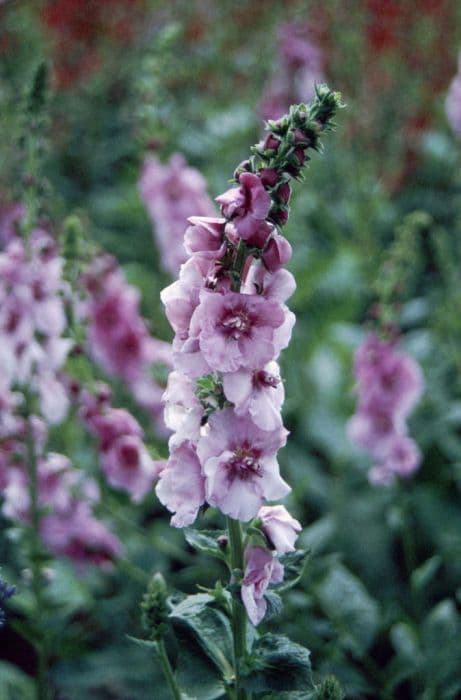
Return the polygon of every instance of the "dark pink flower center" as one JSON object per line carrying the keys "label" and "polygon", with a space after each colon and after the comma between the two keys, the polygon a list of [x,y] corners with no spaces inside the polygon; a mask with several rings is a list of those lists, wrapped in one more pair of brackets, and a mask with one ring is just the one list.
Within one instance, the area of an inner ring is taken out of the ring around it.
{"label": "dark pink flower center", "polygon": [[269,387],[276,388],[281,381],[280,377],[262,370],[255,373],[254,378],[254,384],[258,387]]}
{"label": "dark pink flower center", "polygon": [[244,444],[234,451],[234,455],[227,464],[227,466],[231,480],[238,478],[241,480],[246,481],[253,478],[254,476],[261,477],[261,466],[259,463],[260,453],[261,452]]}
{"label": "dark pink flower center", "polygon": [[247,335],[252,326],[251,321],[245,309],[233,309],[227,313],[221,321],[221,325],[227,335],[237,341],[242,335]]}
{"label": "dark pink flower center", "polygon": [[139,462],[139,455],[137,447],[133,445],[126,444],[121,446],[120,451],[120,456],[124,467],[128,469],[133,469],[137,467]]}

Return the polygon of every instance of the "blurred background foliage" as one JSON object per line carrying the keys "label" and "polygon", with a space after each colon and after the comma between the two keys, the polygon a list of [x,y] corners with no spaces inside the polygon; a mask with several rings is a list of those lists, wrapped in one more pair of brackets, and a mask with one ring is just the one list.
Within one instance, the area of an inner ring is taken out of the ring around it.
{"label": "blurred background foliage", "polygon": [[[288,595],[282,616],[269,623],[311,649],[315,674],[335,673],[349,698],[454,699],[461,696],[461,456],[461,324],[459,282],[461,255],[460,143],[449,129],[445,114],[445,98],[461,45],[461,7],[457,0],[369,0],[361,2],[286,0],[221,1],[87,0],[7,0],[0,5],[0,194],[3,204],[21,198],[23,165],[17,144],[24,95],[38,60],[47,59],[53,68],[44,172],[48,182],[48,224],[59,236],[65,216],[76,212],[84,223],[86,236],[118,258],[130,282],[142,291],[142,310],[154,335],[169,341],[171,334],[159,301],[159,292],[170,280],[161,269],[150,223],[137,191],[140,168],[148,152],[165,159],[179,151],[206,176],[212,197],[225,190],[234,168],[263,133],[259,104],[264,90],[277,68],[277,32],[285,22],[307,23],[323,55],[325,80],[341,92],[347,105],[322,157],[315,157],[305,183],[295,188],[287,234],[295,252],[290,266],[299,285],[290,305],[298,317],[292,342],[282,359],[287,397],[283,416],[292,436],[281,455],[282,469],[293,490],[287,505],[306,527],[300,539],[313,552],[303,582]],[[126,555],[113,573],[75,573],[68,563],[57,560],[50,571],[50,630],[57,634],[53,676],[57,699],[138,700],[168,697],[150,652],[130,644],[125,635],[139,633],[139,601],[152,570],[161,570],[172,587],[191,592],[224,574],[215,562],[194,555],[153,495],[138,506],[106,487],[102,506],[125,545]],[[398,311],[402,346],[423,365],[426,384],[424,399],[411,419],[411,431],[424,453],[423,466],[412,481],[381,490],[367,483],[368,459],[350,446],[344,428],[354,408],[352,353],[373,323],[376,282],[390,245],[409,223],[405,216],[416,211],[426,212],[425,225],[414,229],[405,272],[408,282]],[[1,521],[0,556],[3,572],[18,588],[10,627],[0,631],[0,697],[5,700],[32,697],[33,653],[20,632],[29,601],[21,585],[24,563],[8,522]],[[71,419],[54,437],[54,445],[91,474],[97,473],[96,450]],[[136,410],[121,387],[114,386],[118,402]],[[215,513],[202,516],[203,525],[220,524]],[[163,455],[166,445],[151,434]]]}

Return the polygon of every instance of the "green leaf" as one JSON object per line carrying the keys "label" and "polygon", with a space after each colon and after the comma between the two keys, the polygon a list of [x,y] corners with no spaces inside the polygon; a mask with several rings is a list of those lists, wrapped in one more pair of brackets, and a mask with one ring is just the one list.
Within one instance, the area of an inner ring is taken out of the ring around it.
{"label": "green leaf", "polygon": [[197,700],[217,700],[223,697],[225,692],[223,683],[219,672],[216,667],[203,652],[195,640],[192,633],[184,628],[177,635],[179,649],[176,666],[176,676],[179,686],[187,690],[188,697]]}
{"label": "green leaf", "polygon": [[35,686],[33,680],[15,666],[6,662],[0,661],[0,697],[4,700],[34,700],[35,696]]}
{"label": "green leaf", "polygon": [[423,563],[423,564],[413,571],[411,578],[411,584],[413,589],[418,592],[431,582],[435,575],[438,571],[442,563],[442,557],[439,555],[434,555]]}
{"label": "green leaf", "polygon": [[461,678],[459,672],[461,665],[461,618],[456,608],[454,601],[448,599],[440,602],[433,608],[422,624],[422,638],[424,657],[422,669],[426,682],[426,686],[434,691],[432,697],[437,697],[443,700],[453,700],[458,697],[461,692]]}
{"label": "green leaf", "polygon": [[233,650],[231,626],[229,620],[222,612],[211,605],[214,601],[213,597],[207,594],[195,594],[187,597],[176,606],[170,614],[170,618],[175,626],[186,628],[190,631],[204,652],[214,663],[225,678],[230,678],[234,675],[231,660],[233,656]]}
{"label": "green leaf", "polygon": [[218,544],[218,539],[221,537],[226,537],[226,532],[219,530],[198,530],[191,528],[185,528],[184,533],[187,542],[195,549],[201,552],[218,558],[224,561],[226,560],[225,550]]}
{"label": "green leaf", "polygon": [[251,658],[249,662],[249,672],[244,680],[244,684],[247,689],[254,692],[268,691],[305,691],[314,689],[311,675],[310,652],[304,647],[293,642],[286,637],[272,634],[266,634],[255,641]]}
{"label": "green leaf", "polygon": [[341,564],[336,564],[328,573],[317,589],[317,598],[323,610],[331,620],[340,633],[342,645],[360,658],[373,642],[379,627],[379,609],[375,600],[370,596],[361,582]]}
{"label": "green leaf", "polygon": [[308,558],[310,553],[306,550],[299,549],[293,552],[290,552],[278,558],[284,567],[284,581],[272,588],[279,593],[280,593],[290,589],[296,585],[302,578]]}
{"label": "green leaf", "polygon": [[272,618],[278,616],[281,612],[283,607],[283,603],[281,597],[277,593],[272,590],[268,590],[264,595],[267,605],[266,614],[265,612],[264,621],[270,620]]}

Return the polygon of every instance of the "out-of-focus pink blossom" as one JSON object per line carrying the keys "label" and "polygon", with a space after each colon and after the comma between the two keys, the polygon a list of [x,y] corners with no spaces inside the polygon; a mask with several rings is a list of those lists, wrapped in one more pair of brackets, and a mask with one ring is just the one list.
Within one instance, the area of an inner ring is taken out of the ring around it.
{"label": "out-of-focus pink blossom", "polygon": [[247,613],[250,620],[256,627],[263,619],[267,609],[267,603],[264,597],[265,592],[271,583],[280,583],[283,581],[284,571],[282,564],[276,559],[271,551],[259,546],[248,546],[245,551],[245,566],[244,577],[241,589],[241,596]]}
{"label": "out-of-focus pink blossom", "polygon": [[73,342],[65,337],[66,319],[63,299],[66,287],[62,274],[64,261],[58,254],[56,244],[49,234],[37,228],[26,242],[14,236],[0,255],[0,358],[2,365],[1,385],[7,389],[15,385],[22,387],[27,386],[29,391],[38,396],[42,414],[49,423],[59,423],[66,417],[69,403],[62,381],[61,372]]}
{"label": "out-of-focus pink blossom", "polygon": [[160,469],[159,463],[150,456],[143,442],[144,433],[137,420],[126,409],[113,409],[107,401],[98,402],[92,395],[84,394],[82,398],[83,403],[81,414],[87,426],[99,439],[101,467],[109,484],[116,488],[122,489],[129,493],[133,501],[139,501],[151,491],[159,475]]}
{"label": "out-of-focus pink blossom", "polygon": [[141,196],[154,226],[155,238],[160,251],[162,268],[174,276],[188,256],[183,245],[184,234],[189,217],[193,215],[200,217],[214,217],[217,211],[207,193],[206,181],[199,171],[187,165],[183,156],[176,152],[167,163],[163,164],[156,158],[148,157],[145,161],[139,185]]}
{"label": "out-of-focus pink blossom", "polygon": [[151,336],[139,311],[140,296],[138,290],[127,284],[123,273],[113,258],[108,255],[102,255],[95,259],[84,276],[84,281],[89,297],[84,306],[83,315],[88,325],[88,337],[90,354],[107,374],[123,379],[140,405],[150,413],[159,432],[164,435],[165,427],[161,414],[162,410],[161,396],[164,389],[154,380],[152,370],[155,364],[171,367],[171,346],[167,343]]}
{"label": "out-of-focus pink blossom", "polygon": [[291,104],[310,101],[314,95],[315,85],[324,82],[324,60],[322,51],[317,44],[310,26],[302,23],[290,22],[281,26],[279,32],[277,58],[275,64],[273,77],[269,82],[262,97],[259,110],[263,119],[277,119],[287,112]]}
{"label": "out-of-focus pink blossom", "polygon": [[370,481],[375,484],[385,485],[391,483],[398,477],[409,477],[418,469],[421,459],[421,454],[416,444],[408,435],[406,419],[422,395],[424,383],[421,368],[411,357],[396,349],[395,342],[382,340],[371,334],[356,351],[354,362],[354,369],[357,383],[358,404],[356,414],[349,420],[348,433],[352,442],[369,452],[376,464],[370,472]]}

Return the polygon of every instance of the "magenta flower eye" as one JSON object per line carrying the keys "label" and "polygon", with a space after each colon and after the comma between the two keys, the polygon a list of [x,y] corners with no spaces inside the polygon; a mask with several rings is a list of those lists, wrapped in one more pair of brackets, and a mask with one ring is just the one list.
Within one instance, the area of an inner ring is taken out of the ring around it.
{"label": "magenta flower eye", "polygon": [[242,310],[234,312],[231,312],[224,317],[221,322],[221,325],[224,329],[234,340],[238,340],[242,335],[246,335],[251,328],[251,322],[246,313]]}

